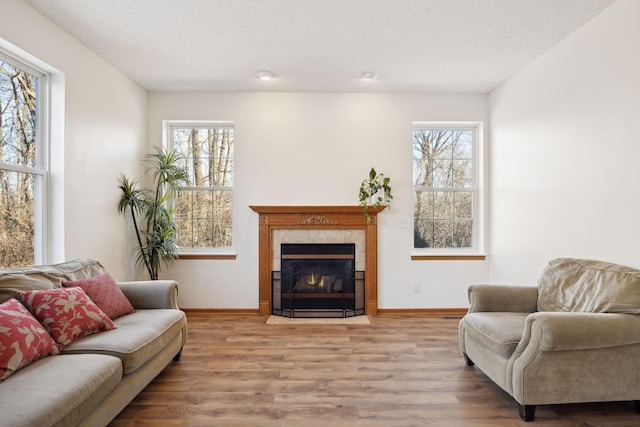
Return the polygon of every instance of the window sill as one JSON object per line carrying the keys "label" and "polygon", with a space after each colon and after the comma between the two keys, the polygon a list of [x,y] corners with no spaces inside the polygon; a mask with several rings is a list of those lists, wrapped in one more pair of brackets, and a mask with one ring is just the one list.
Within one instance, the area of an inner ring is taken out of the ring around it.
{"label": "window sill", "polygon": [[480,254],[421,254],[411,254],[411,261],[429,261],[452,260],[475,261],[482,261],[486,259],[486,255]]}
{"label": "window sill", "polygon": [[185,253],[177,255],[177,260],[234,260],[238,257],[236,253]]}

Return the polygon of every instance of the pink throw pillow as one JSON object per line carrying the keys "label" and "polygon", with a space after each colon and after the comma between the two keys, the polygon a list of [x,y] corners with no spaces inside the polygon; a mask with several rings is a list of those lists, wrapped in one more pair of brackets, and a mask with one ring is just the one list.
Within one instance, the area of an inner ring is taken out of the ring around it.
{"label": "pink throw pillow", "polygon": [[67,288],[74,287],[81,287],[96,305],[108,316],[113,319],[135,311],[134,308],[115,281],[108,272],[101,275],[87,279],[67,282],[63,282],[62,285]]}
{"label": "pink throw pillow", "polygon": [[46,330],[18,300],[12,298],[0,305],[0,382],[21,368],[38,359],[51,354],[58,354],[59,350],[55,342]]}
{"label": "pink throw pillow", "polygon": [[75,287],[71,288],[61,288],[49,290],[43,290],[19,292],[18,296],[23,303],[45,328],[57,343],[60,350],[75,340],[87,335],[116,328],[112,321],[87,295],[82,288]]}

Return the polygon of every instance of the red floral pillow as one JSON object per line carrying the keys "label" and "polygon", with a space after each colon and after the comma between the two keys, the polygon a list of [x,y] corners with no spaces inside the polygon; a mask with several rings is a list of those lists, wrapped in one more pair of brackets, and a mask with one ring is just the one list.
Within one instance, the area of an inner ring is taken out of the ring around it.
{"label": "red floral pillow", "polygon": [[81,287],[96,305],[108,316],[112,319],[136,311],[115,281],[108,272],[101,275],[87,279],[61,283],[65,287]]}
{"label": "red floral pillow", "polygon": [[12,298],[0,305],[0,382],[7,378],[17,370],[42,357],[52,354],[58,354],[59,350],[55,342],[46,330],[18,300]]}
{"label": "red floral pillow", "polygon": [[47,290],[27,291],[18,293],[18,297],[37,319],[47,330],[51,336],[57,343],[60,350],[78,338],[97,332],[109,330],[116,328],[111,319],[90,299],[82,288],[77,287]]}

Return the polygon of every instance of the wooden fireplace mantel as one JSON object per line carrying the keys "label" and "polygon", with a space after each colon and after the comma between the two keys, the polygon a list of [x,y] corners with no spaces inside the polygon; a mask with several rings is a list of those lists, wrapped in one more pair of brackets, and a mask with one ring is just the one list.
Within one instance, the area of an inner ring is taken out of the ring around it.
{"label": "wooden fireplace mantel", "polygon": [[368,208],[369,220],[365,217],[361,206],[250,206],[251,209],[259,214],[259,313],[263,315],[271,315],[272,303],[271,280],[273,250],[272,231],[276,229],[292,230],[303,229],[365,229],[366,258],[365,263],[365,312],[369,315],[377,314],[378,303],[377,297],[377,214],[387,206],[372,207]]}

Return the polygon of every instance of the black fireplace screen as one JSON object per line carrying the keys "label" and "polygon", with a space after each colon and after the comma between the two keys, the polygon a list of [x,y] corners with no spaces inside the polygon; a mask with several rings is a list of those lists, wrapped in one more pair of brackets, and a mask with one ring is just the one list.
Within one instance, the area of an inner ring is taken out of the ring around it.
{"label": "black fireplace screen", "polygon": [[364,271],[355,271],[355,244],[281,244],[281,271],[272,271],[273,314],[288,317],[348,317],[364,314]]}

